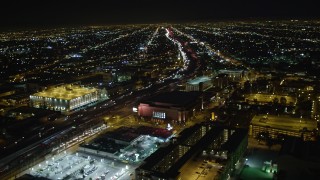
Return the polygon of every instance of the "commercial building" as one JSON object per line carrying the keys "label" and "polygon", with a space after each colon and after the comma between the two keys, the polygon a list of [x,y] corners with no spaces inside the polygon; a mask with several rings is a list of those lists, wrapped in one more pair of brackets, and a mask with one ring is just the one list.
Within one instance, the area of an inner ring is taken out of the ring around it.
{"label": "commercial building", "polygon": [[80,145],[79,151],[82,152],[87,153],[106,158],[117,159],[121,161],[133,163],[139,162],[147,157],[151,154],[157,149],[160,144],[166,141],[171,137],[172,133],[171,131],[164,129],[145,126],[140,126],[142,127],[134,128],[122,127],[111,132],[109,132],[100,137],[95,139],[89,143],[85,143]]}
{"label": "commercial building", "polygon": [[302,91],[306,91],[311,92],[314,90],[315,84],[317,84],[317,82],[312,79],[308,78],[304,78],[292,76],[288,76],[287,74],[287,77],[286,77],[282,80],[280,85],[281,89],[285,92],[298,92],[302,90]]}
{"label": "commercial building", "polygon": [[228,69],[230,70],[220,70],[219,69],[218,74],[225,74],[231,79],[229,80],[235,81],[239,80],[245,76],[247,72],[243,70],[234,70]]}
{"label": "commercial building", "polygon": [[88,88],[77,85],[67,84],[69,85],[63,85],[49,88],[45,90],[34,94],[30,96],[30,102],[31,106],[37,108],[41,108],[64,112],[74,110],[76,109],[97,101],[101,98],[107,98],[106,91],[104,90],[100,91],[95,88]]}
{"label": "commercial building", "polygon": [[212,79],[213,87],[222,89],[228,86],[229,86],[230,82],[229,78],[227,74],[218,74],[217,76]]}
{"label": "commercial building", "polygon": [[[136,179],[153,180],[164,179],[168,180],[197,179],[203,174],[207,174],[205,179],[227,179],[235,169],[235,165],[245,153],[248,143],[248,139],[247,130],[243,129],[226,129],[219,127],[215,127],[211,125],[198,124],[187,129],[180,133],[178,138],[173,140],[168,146],[159,149],[145,160],[143,164],[136,169]],[[201,171],[207,173],[199,173],[199,164],[200,166],[206,162],[210,171],[203,167]],[[208,163],[207,159],[213,160]]]}
{"label": "commercial building", "polygon": [[161,122],[184,123],[190,118],[195,115],[196,111],[198,111],[201,107],[202,101],[200,92],[185,92],[175,91],[173,92],[168,92],[157,95],[152,97],[145,101],[140,103],[138,107],[138,115],[141,117]]}
{"label": "commercial building", "polygon": [[315,120],[302,118],[296,118],[288,116],[261,115],[256,115],[252,120],[250,126],[249,134],[254,137],[262,136],[260,135],[262,134],[266,134],[271,138],[275,139],[284,136],[290,136],[301,137],[305,140],[314,140],[316,135],[316,133],[314,133],[317,128],[317,123]]}
{"label": "commercial building", "polygon": [[201,76],[203,77],[198,77],[194,79],[190,80],[186,83],[186,91],[203,91],[211,87],[212,87],[212,83],[210,78],[206,76]]}

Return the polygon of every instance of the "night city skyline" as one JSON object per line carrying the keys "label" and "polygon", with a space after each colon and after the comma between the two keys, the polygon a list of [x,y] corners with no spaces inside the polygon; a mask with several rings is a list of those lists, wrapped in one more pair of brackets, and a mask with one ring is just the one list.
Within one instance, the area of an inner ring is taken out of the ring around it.
{"label": "night city skyline", "polygon": [[0,14],[2,18],[1,20],[2,28],[9,27],[65,26],[80,25],[97,25],[120,24],[151,23],[174,23],[200,21],[205,21],[261,19],[290,19],[294,18],[303,19],[313,19],[319,17],[319,11],[312,0],[300,1],[291,1],[287,0],[277,1],[276,0],[266,1],[245,0],[241,1],[230,0],[224,1],[216,1],[200,0],[196,2],[191,1],[177,0],[172,1],[168,0],[161,1],[145,0],[127,0],[119,1],[115,0],[103,1],[93,0],[95,1],[55,1],[48,3],[30,0],[28,1],[13,1],[7,2],[2,8]]}
{"label": "night city skyline", "polygon": [[152,0],[58,1],[44,2],[15,0],[2,4],[0,15],[0,179],[27,180],[31,179],[138,180],[243,180],[260,179],[269,180],[276,179],[285,180],[320,179],[320,12],[314,2],[308,0],[299,2],[281,1],[228,0],[215,2],[206,0],[193,1],[173,0],[156,1]]}

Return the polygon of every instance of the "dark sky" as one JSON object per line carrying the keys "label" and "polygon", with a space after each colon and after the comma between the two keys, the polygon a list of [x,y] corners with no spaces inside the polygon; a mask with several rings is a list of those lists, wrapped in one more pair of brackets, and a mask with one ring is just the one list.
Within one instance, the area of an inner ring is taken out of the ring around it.
{"label": "dark sky", "polygon": [[229,19],[264,18],[320,18],[320,12],[315,4],[310,0],[298,1],[280,0],[222,0],[218,1],[212,0],[195,0],[191,1],[187,0],[97,0],[80,0],[76,1],[72,0],[44,0],[40,1],[30,0],[8,0],[7,4],[1,0],[0,13],[0,19],[1,27],[16,27],[33,26],[80,25],[137,23],[177,22],[218,20]]}

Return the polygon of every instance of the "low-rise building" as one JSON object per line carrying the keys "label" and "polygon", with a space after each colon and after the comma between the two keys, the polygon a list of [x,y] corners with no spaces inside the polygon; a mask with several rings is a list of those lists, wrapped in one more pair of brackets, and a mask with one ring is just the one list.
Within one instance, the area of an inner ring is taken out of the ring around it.
{"label": "low-rise building", "polygon": [[136,163],[144,159],[154,152],[158,147],[162,143],[166,141],[171,137],[172,133],[171,131],[165,129],[142,126],[138,128],[134,128],[122,127],[114,131],[109,132],[90,142],[81,144],[78,151],[92,154],[98,156],[111,158],[120,160],[120,161]]}
{"label": "low-rise building", "polygon": [[83,87],[78,85],[67,84],[69,85],[63,85],[49,88],[45,90],[34,94],[30,96],[30,102],[31,106],[37,108],[41,108],[64,112],[74,110],[95,102],[102,98],[107,98],[106,91],[99,91],[98,89],[94,88]]}
{"label": "low-rise building", "polygon": [[267,135],[271,138],[276,139],[283,136],[290,136],[301,137],[305,140],[314,140],[316,135],[317,123],[315,120],[311,119],[300,118],[296,118],[289,116],[262,115],[256,115],[258,116],[254,116],[251,122],[250,127],[249,134],[255,138],[262,135],[262,136]]}
{"label": "low-rise building", "polygon": [[189,91],[204,91],[209,88],[212,87],[212,83],[210,78],[206,76],[201,76],[203,77],[198,77],[194,79],[190,80],[186,83],[186,89],[187,93]]}
{"label": "low-rise building", "polygon": [[140,103],[138,107],[138,115],[141,117],[150,119],[159,122],[185,123],[188,119],[195,115],[196,112],[201,109],[202,100],[200,92],[185,92],[175,91],[173,92],[168,92],[157,95],[152,97],[147,100]]}
{"label": "low-rise building", "polygon": [[234,70],[228,69],[226,70],[222,69],[224,70],[220,70],[219,69],[218,74],[226,74],[232,82],[233,81],[237,81],[244,77],[245,76],[247,72],[243,70]]}

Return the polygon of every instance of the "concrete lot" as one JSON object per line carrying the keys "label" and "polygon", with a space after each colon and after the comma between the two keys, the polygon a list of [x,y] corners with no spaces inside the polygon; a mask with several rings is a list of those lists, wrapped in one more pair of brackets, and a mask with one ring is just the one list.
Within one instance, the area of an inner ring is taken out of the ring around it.
{"label": "concrete lot", "polygon": [[[116,154],[118,155],[120,160],[128,161],[132,163],[140,162],[142,160],[149,156],[155,151],[158,149],[157,145],[155,144],[159,143],[163,143],[164,141],[156,137],[146,136],[142,135],[134,142],[124,149],[124,152],[118,153]],[[137,157],[136,158],[136,153],[139,156]]]}
{"label": "concrete lot", "polygon": [[64,152],[47,160],[29,169],[29,174],[38,177],[43,177],[51,179],[109,179],[107,180],[119,179],[126,180],[130,179],[130,175],[134,170],[135,167],[118,161],[103,158],[85,154],[81,153],[70,154],[66,152]]}

